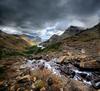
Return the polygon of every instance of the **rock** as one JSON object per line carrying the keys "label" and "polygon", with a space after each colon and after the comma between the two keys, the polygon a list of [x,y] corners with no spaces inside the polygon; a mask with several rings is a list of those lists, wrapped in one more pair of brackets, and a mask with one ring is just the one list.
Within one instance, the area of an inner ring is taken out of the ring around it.
{"label": "rock", "polygon": [[53,83],[53,79],[51,78],[50,77],[47,81],[48,86],[51,86]]}
{"label": "rock", "polygon": [[95,60],[90,60],[92,61],[88,61],[82,62],[80,63],[80,67],[85,68],[96,69],[100,69],[100,63],[99,63]]}
{"label": "rock", "polygon": [[35,87],[34,82],[32,85],[32,89],[36,88]]}
{"label": "rock", "polygon": [[8,91],[8,83],[9,82],[5,81],[0,85],[0,91]]}
{"label": "rock", "polygon": [[96,79],[91,82],[94,88],[96,89],[100,89],[100,78],[99,78],[97,79]]}
{"label": "rock", "polygon": [[19,78],[21,79],[25,79],[25,78],[29,80],[31,80],[31,76],[30,75],[26,75],[22,77]]}
{"label": "rock", "polygon": [[57,86],[56,85],[52,85],[51,88],[50,86],[48,91],[60,91],[60,88]]}
{"label": "rock", "polygon": [[46,83],[45,82],[41,80],[37,80],[34,84],[34,85],[36,89],[40,89],[46,86]]}
{"label": "rock", "polygon": [[66,58],[66,56],[61,56],[57,62],[58,63],[63,63]]}
{"label": "rock", "polygon": [[42,59],[42,56],[37,56],[33,57],[33,59],[38,60]]}
{"label": "rock", "polygon": [[84,85],[82,82],[74,80],[71,80],[69,83],[68,82],[64,88],[64,91],[96,91],[94,88]]}
{"label": "rock", "polygon": [[70,76],[72,79],[75,75],[75,72],[68,67],[64,66],[60,68],[62,73],[63,73]]}
{"label": "rock", "polygon": [[23,84],[29,81],[27,78],[23,78],[25,79],[20,79],[18,82],[18,84]]}
{"label": "rock", "polygon": [[39,90],[41,91],[46,91],[46,88],[44,87]]}

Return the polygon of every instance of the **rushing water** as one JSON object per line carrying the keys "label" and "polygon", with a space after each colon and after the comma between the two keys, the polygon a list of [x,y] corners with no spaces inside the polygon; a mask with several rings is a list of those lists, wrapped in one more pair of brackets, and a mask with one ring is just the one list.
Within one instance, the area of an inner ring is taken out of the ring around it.
{"label": "rushing water", "polygon": [[[21,64],[21,68],[30,68],[30,70],[34,70],[38,68],[40,67],[38,66],[42,66],[47,69],[51,71],[52,71],[52,73],[57,75],[60,76],[62,75],[67,76],[68,74],[68,76],[72,75],[71,79],[72,77],[74,80],[78,80],[81,81],[86,84],[91,85],[92,85],[91,80],[87,80],[88,77],[88,79],[92,77],[93,75],[91,71],[80,71],[78,68],[71,64],[66,64],[68,65],[64,64],[59,64],[57,63],[59,59],[55,58],[53,59],[51,61],[47,62],[47,61],[42,59],[38,60],[32,59],[34,60],[27,60],[27,62],[22,65]],[[97,85],[98,86],[99,85],[100,87],[100,81],[96,83],[95,86]]]}

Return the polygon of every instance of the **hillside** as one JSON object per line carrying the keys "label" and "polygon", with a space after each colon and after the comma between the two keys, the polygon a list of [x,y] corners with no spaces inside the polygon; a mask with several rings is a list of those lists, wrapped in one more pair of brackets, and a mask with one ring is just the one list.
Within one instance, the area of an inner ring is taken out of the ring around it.
{"label": "hillside", "polygon": [[73,36],[76,35],[81,32],[85,30],[81,27],[73,26],[69,26],[71,27],[67,27],[69,28],[65,30],[63,34],[59,36],[55,34],[53,36],[52,35],[50,39],[40,44],[44,45],[42,46],[47,46],[53,43],[59,42],[62,41],[62,40]]}
{"label": "hillside", "polygon": [[20,52],[25,50],[25,48],[32,46],[30,43],[23,39],[20,35],[16,35],[8,34],[4,32],[0,31],[0,52],[1,54],[0,55],[1,57],[7,55],[5,54],[10,55],[16,55],[13,53],[17,52]]}
{"label": "hillside", "polygon": [[[95,56],[99,57],[100,55],[100,22],[99,24],[89,29],[83,30],[82,31],[76,30],[76,29],[75,27],[75,31],[79,31],[77,33],[73,33],[74,29],[72,32],[73,35],[69,37],[68,36],[67,32],[65,30],[64,34],[63,34],[60,36],[58,37],[58,41],[56,37],[55,40],[53,37],[52,41],[53,39],[53,42],[50,42],[50,40],[52,37],[47,41],[43,43],[42,42],[43,46],[47,47],[43,50],[48,50],[48,53],[53,56],[55,55],[56,56],[67,54],[68,51],[69,53],[69,51],[75,54],[80,54],[81,52],[81,50],[85,50],[86,55],[92,56],[93,57],[97,57]],[[52,53],[52,49],[53,51],[55,54]],[[64,35],[64,38],[62,39],[63,36],[62,35]],[[56,45],[56,50],[55,48]],[[65,36],[66,34],[66,38]],[[70,31],[71,33],[71,30]]]}

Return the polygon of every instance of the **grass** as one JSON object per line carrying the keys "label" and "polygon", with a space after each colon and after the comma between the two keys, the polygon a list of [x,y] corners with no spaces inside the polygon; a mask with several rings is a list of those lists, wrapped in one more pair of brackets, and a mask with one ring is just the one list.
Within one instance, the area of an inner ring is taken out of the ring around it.
{"label": "grass", "polygon": [[44,49],[43,48],[43,52],[47,52],[50,51],[54,52],[55,51],[59,51],[61,44],[60,42],[56,43],[50,45]]}
{"label": "grass", "polygon": [[[36,69],[32,71],[32,77],[36,77],[37,79],[36,84],[35,82],[36,86],[37,87],[41,88],[44,87],[48,89],[50,85],[48,85],[48,79],[52,79],[52,83],[54,83],[51,85],[55,86],[60,89],[60,87],[64,86],[63,85],[62,82],[62,78],[57,75],[52,73],[53,72],[49,70],[44,68],[45,69]],[[46,89],[46,91],[47,91],[47,90]]]}
{"label": "grass", "polygon": [[24,56],[26,55],[22,52],[16,51],[17,50],[4,49],[0,49],[0,59],[5,58],[7,58],[13,56]]}
{"label": "grass", "polygon": [[19,51],[5,48],[0,49],[0,59],[9,57],[14,56],[28,56],[33,54],[37,54],[46,52],[50,52],[59,51],[61,43],[59,42],[60,43],[55,43],[50,45],[47,47],[43,49],[39,47],[35,46],[29,47],[24,50],[26,51]]}
{"label": "grass", "polygon": [[60,43],[55,43],[50,45],[47,47],[43,49],[39,47],[35,46],[33,46],[29,48],[27,48],[27,49],[24,53],[27,55],[36,54],[46,52],[52,51],[50,52],[57,51],[58,51],[60,47],[61,43],[59,42]]}
{"label": "grass", "polygon": [[33,54],[37,54],[43,51],[42,50],[41,48],[36,46],[32,46],[32,47],[27,48],[27,50],[23,52],[27,55]]}

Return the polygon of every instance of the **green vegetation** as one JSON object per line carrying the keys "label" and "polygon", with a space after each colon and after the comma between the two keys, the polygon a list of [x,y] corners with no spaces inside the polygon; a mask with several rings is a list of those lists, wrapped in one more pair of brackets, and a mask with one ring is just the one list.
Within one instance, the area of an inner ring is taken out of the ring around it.
{"label": "green vegetation", "polygon": [[27,48],[27,50],[23,53],[28,54],[36,54],[42,52],[42,49],[41,48],[36,46],[34,46]]}
{"label": "green vegetation", "polygon": [[33,54],[44,53],[42,52],[47,52],[51,51],[51,52],[55,51],[59,51],[61,43],[59,42],[60,43],[56,43],[49,45],[47,45],[49,46],[43,49],[40,47],[34,46],[26,48],[25,51],[19,51],[11,49],[4,48],[0,49],[0,59],[9,57],[14,56],[28,56]]}
{"label": "green vegetation", "polygon": [[5,49],[0,49],[0,59],[9,57],[14,56],[24,56],[26,55],[22,52],[16,51],[17,50]]}
{"label": "green vegetation", "polygon": [[43,52],[54,51],[58,51],[60,47],[61,43],[60,42],[58,43],[52,44],[47,47],[43,49],[39,47],[35,46],[33,46],[29,48],[27,48],[27,50],[23,53],[27,55],[42,53]]}
{"label": "green vegetation", "polygon": [[53,43],[55,44],[47,45],[49,46],[44,49],[43,48],[43,52],[53,51],[51,52],[55,51],[59,51],[61,44],[61,42],[57,42],[59,43]]}

